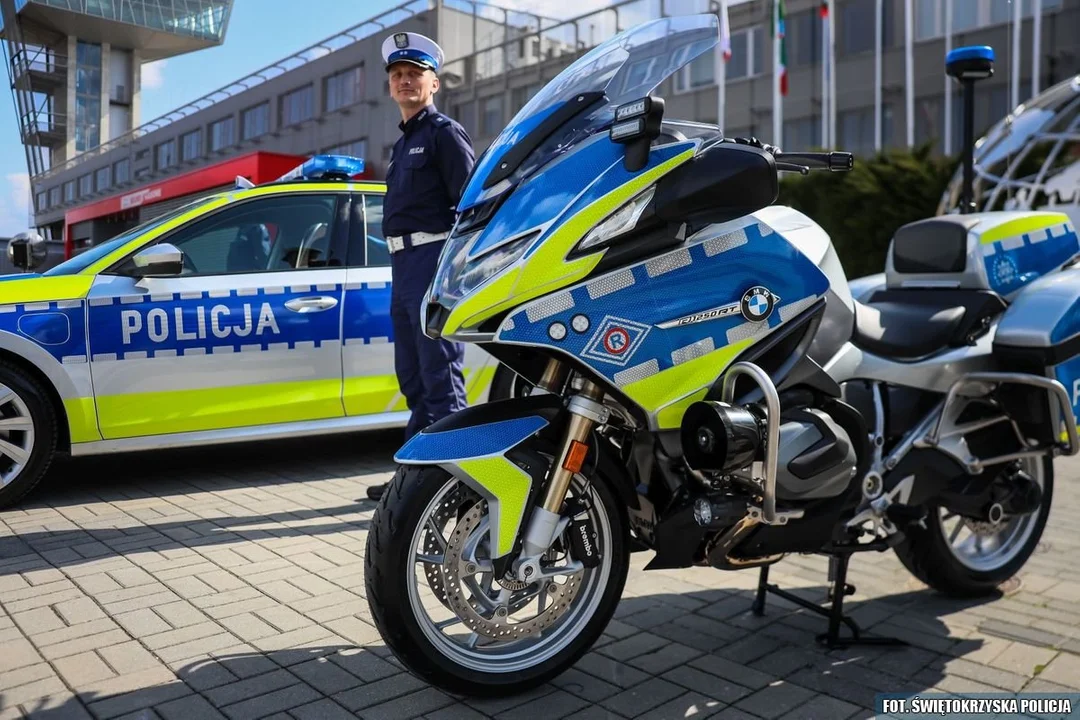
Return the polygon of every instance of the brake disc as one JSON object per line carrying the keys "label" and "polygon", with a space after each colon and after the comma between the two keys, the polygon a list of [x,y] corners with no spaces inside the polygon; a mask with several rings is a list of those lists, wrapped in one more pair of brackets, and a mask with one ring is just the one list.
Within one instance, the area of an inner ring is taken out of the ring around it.
{"label": "brake disc", "polygon": [[[445,555],[445,580],[450,609],[471,630],[479,635],[499,640],[510,641],[538,633],[555,623],[571,606],[580,589],[583,571],[567,574],[565,583],[557,583],[550,579],[542,579],[529,585],[534,591],[538,583],[543,583],[548,599],[548,607],[529,620],[511,622],[507,605],[501,605],[488,617],[482,614],[483,605],[470,594],[478,589],[466,587],[463,583],[462,571],[468,564],[464,552],[473,533],[481,526],[486,503],[478,502],[460,519],[449,540]],[[522,604],[511,596],[510,605]],[[476,576],[478,572],[463,577]]]}
{"label": "brake disc", "polygon": [[444,578],[445,572],[446,555],[443,550],[443,532],[450,521],[456,519],[465,503],[477,496],[464,485],[459,483],[445,496],[443,501],[430,517],[431,524],[427,528],[423,541],[423,554],[433,556],[444,554],[444,565],[426,562],[422,563],[428,586],[436,597],[447,609],[451,609],[446,591]]}

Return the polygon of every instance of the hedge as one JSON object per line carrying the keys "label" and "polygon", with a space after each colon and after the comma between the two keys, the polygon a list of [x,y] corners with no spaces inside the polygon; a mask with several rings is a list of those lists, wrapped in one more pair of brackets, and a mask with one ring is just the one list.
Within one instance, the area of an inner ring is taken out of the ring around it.
{"label": "hedge", "polygon": [[903,224],[935,215],[940,200],[957,166],[955,159],[933,156],[928,144],[911,150],[896,150],[884,152],[872,157],[857,157],[852,170],[845,173],[813,172],[805,176],[785,173],[782,177],[778,203],[792,207],[808,215],[830,235],[849,279],[883,271],[888,245],[895,230]]}

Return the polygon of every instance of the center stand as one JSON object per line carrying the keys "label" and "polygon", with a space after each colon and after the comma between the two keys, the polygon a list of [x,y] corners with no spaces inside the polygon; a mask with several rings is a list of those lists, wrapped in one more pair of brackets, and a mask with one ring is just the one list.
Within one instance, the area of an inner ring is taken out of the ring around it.
{"label": "center stand", "polygon": [[[824,607],[781,589],[777,585],[768,583],[769,565],[761,566],[756,597],[752,605],[753,615],[764,616],[766,594],[771,593],[829,619],[828,631],[815,637],[818,643],[830,649],[840,649],[852,646],[883,646],[906,647],[908,643],[900,639],[889,637],[865,637],[857,623],[843,612],[843,596],[854,594],[855,586],[845,583],[850,557],[855,552],[849,549],[829,553],[829,579],[832,584],[828,596],[832,607]],[[852,636],[845,638],[839,637],[841,623],[849,628]],[[860,546],[860,550],[878,549],[872,544]]]}

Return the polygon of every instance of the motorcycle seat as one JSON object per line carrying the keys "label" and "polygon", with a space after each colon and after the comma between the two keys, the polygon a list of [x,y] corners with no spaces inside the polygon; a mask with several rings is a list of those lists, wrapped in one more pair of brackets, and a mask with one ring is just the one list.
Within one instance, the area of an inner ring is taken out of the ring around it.
{"label": "motorcycle seat", "polygon": [[987,328],[987,320],[1005,309],[1005,304],[996,293],[979,290],[906,289],[878,291],[866,302],[855,302],[853,344],[871,353],[896,360],[913,360],[929,356],[947,348],[967,345]]}

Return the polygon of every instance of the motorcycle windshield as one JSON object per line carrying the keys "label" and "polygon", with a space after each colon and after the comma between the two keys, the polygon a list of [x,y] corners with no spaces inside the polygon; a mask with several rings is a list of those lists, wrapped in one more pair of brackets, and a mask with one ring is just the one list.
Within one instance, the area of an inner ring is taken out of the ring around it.
{"label": "motorcycle windshield", "polygon": [[[464,189],[458,209],[462,213],[491,194],[505,190],[504,182],[488,182],[495,171],[512,182],[532,172],[610,125],[618,106],[646,96],[667,78],[719,42],[719,21],[715,14],[658,18],[623,32],[594,48],[565,69],[545,86],[518,112],[481,157]],[[544,137],[535,139],[531,136],[548,118],[561,110],[564,104],[591,93],[604,93],[604,98],[585,117],[575,114]],[[515,161],[507,155],[514,148],[520,156],[523,143],[528,151],[511,173],[505,165]]]}

